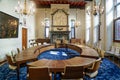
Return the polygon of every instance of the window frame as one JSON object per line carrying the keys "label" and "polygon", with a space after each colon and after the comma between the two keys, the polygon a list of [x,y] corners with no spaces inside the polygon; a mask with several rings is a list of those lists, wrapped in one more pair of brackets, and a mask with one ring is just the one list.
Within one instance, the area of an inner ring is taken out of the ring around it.
{"label": "window frame", "polygon": [[[113,41],[116,42],[120,42],[120,36],[119,38],[120,35],[119,35],[120,33],[120,21],[120,17],[114,20],[113,33],[114,34],[113,37]],[[119,39],[116,39],[117,36]],[[119,33],[118,35],[115,33]],[[118,21],[119,21],[119,22],[118,23]],[[117,29],[116,30],[116,28],[117,28]]]}
{"label": "window frame", "polygon": [[[113,21],[113,42],[120,42],[120,38],[119,38],[120,30],[119,32],[120,25],[119,27],[120,23],[119,25],[120,22],[117,21],[120,21],[120,16],[116,15],[118,14],[117,11],[117,7],[120,6],[120,2],[117,3],[117,0],[115,2],[114,8],[115,14],[115,19]],[[117,36],[118,38],[118,39],[116,38]],[[117,29],[116,30],[116,28],[117,28]],[[119,34],[116,34],[117,33]]]}

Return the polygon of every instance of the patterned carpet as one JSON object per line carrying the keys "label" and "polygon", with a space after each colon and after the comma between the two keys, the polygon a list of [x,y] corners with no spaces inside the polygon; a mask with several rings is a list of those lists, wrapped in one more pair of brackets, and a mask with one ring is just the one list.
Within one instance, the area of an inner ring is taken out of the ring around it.
{"label": "patterned carpet", "polygon": [[80,56],[80,54],[74,50],[70,49],[66,48],[68,49],[64,48],[57,48],[49,50],[48,50],[44,52],[38,56],[38,59],[43,59],[43,58],[55,60],[63,60],[75,57],[76,56]]}
{"label": "patterned carpet", "polygon": [[[85,76],[85,80],[120,80],[120,68],[109,60],[105,58],[104,60],[103,58],[102,64],[101,64],[99,69],[98,74],[95,78],[90,78],[87,76]],[[75,56],[78,56],[79,54],[77,52],[70,49],[69,50],[63,49],[56,49],[58,50],[54,49],[50,50],[54,52],[54,54],[51,54],[50,51],[46,51],[42,53],[42,54],[38,56],[38,59],[46,58],[51,59],[55,59],[53,60],[60,59],[66,59],[71,58]],[[8,64],[7,62],[1,66],[0,67],[0,80],[17,80],[17,77],[16,70],[11,70],[8,68]],[[26,77],[27,71],[26,67],[24,67],[20,69],[20,80],[27,80]],[[57,76],[57,80],[60,80],[59,76],[58,78]]]}
{"label": "patterned carpet", "polygon": [[104,58],[101,65],[100,66],[99,71],[98,69],[98,74],[95,78],[91,79],[90,78],[86,76],[85,79],[88,80],[120,80],[120,68],[109,60],[105,58]]}

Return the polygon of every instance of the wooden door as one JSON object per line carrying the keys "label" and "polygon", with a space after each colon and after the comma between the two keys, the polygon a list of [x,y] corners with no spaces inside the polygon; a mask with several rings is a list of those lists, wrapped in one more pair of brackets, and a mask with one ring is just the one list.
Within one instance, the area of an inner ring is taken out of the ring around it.
{"label": "wooden door", "polygon": [[22,28],[22,49],[27,48],[27,28]]}

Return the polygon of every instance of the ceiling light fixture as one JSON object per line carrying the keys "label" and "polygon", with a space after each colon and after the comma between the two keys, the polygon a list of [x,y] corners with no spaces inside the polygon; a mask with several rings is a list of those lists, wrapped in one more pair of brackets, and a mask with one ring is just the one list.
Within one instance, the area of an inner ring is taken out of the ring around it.
{"label": "ceiling light fixture", "polygon": [[17,6],[15,8],[15,12],[21,15],[26,15],[24,16],[28,15],[26,16],[33,15],[35,12],[35,5],[33,1],[29,1],[29,4],[27,0],[24,0],[24,3],[23,3],[19,0]]}
{"label": "ceiling light fixture", "polygon": [[94,0],[93,7],[93,9],[90,9],[90,7],[87,8],[87,14],[90,15],[91,13],[95,16],[99,14],[103,14],[104,10],[104,7],[102,5],[102,0],[100,0],[100,3],[99,1],[97,5],[97,2]]}
{"label": "ceiling light fixture", "polygon": [[74,24],[75,27],[79,27],[81,24],[79,20],[78,22],[78,11],[76,7],[76,20]]}

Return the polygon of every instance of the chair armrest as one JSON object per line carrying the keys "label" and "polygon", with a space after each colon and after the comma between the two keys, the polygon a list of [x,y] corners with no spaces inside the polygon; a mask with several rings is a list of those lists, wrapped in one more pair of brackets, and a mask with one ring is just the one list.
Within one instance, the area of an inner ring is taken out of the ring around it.
{"label": "chair armrest", "polygon": [[63,73],[62,71],[61,75],[65,75],[64,71]]}
{"label": "chair armrest", "polygon": [[51,80],[55,80],[51,78],[54,78],[52,77],[52,73],[49,73],[50,79]]}

